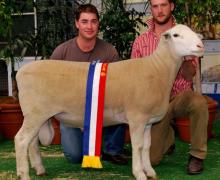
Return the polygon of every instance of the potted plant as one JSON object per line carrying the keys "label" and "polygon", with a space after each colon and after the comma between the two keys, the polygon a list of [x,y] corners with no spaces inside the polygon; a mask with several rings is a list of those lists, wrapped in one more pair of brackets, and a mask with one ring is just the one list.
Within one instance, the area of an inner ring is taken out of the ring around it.
{"label": "potted plant", "polygon": [[[13,96],[6,96],[0,99],[0,109],[1,107],[0,116],[0,130],[3,136],[10,139],[14,134],[20,127],[22,123],[23,119],[22,114],[17,98],[17,91],[15,79],[16,72],[15,69],[15,62],[22,60],[23,55],[26,53],[27,48],[31,43],[22,36],[13,36],[13,14],[20,14],[19,8],[14,0],[10,1],[1,1],[0,4],[0,38],[4,40],[6,43],[0,51],[0,58],[6,62],[11,71],[12,84],[13,84],[12,88]],[[5,126],[6,124],[10,124],[10,126]]]}
{"label": "potted plant", "polygon": [[0,100],[0,132],[3,136],[4,138],[9,139],[13,139],[15,135],[20,128],[22,124],[23,120],[23,117],[20,106],[17,100],[11,97],[7,97],[7,96],[5,97],[1,97]]}
{"label": "potted plant", "polygon": [[124,3],[127,1],[121,0],[102,0],[102,5],[103,9],[101,13],[100,26],[100,30],[102,34],[103,39],[110,43],[114,45],[118,52],[121,59],[129,59],[130,57],[131,52],[132,44],[136,36],[139,35],[139,31],[138,31],[141,25],[146,25],[146,23],[144,23],[142,19],[144,15],[144,12],[139,12],[134,9],[128,10],[125,8]]}
{"label": "potted plant", "polygon": [[220,32],[216,30],[220,23],[220,1],[212,0],[174,0],[176,6],[175,9],[174,14],[176,18],[178,23],[181,23],[186,24],[197,32],[202,34],[205,40],[206,39],[220,39]]}
{"label": "potted plant", "polygon": [[[29,4],[20,2],[18,4],[16,0],[11,0],[9,1],[0,1],[0,39],[4,39],[6,43],[4,47],[0,51],[0,58],[7,62],[8,66],[10,66],[12,74],[11,73],[13,84],[16,85],[15,76],[16,75],[15,64],[16,61],[21,61],[27,51],[28,47],[34,49],[34,56],[40,55],[43,57],[49,57],[55,47],[71,35],[67,36],[69,32],[65,33],[67,24],[72,26],[72,23],[66,21],[74,18],[67,14],[67,12],[73,12],[66,0],[58,1],[55,2],[51,1],[42,1],[34,5],[31,0]],[[13,86],[13,92],[12,96],[0,97],[0,130],[7,139],[12,139],[16,133],[20,128],[23,120],[23,116],[19,105],[19,101],[17,98],[17,90],[16,86]],[[14,15],[22,15],[22,10],[26,5],[35,6],[38,11],[39,23],[37,34],[30,33],[19,35],[14,36],[14,21]],[[60,139],[59,128],[59,122],[53,119],[53,125],[55,129],[55,138],[53,143],[59,143]],[[14,126],[14,130],[12,129]]]}
{"label": "potted plant", "polygon": [[[190,130],[190,119],[187,117],[180,117],[175,119],[175,125],[179,135],[180,139],[184,141],[185,142],[190,143],[190,137],[191,139]],[[215,120],[216,114],[217,112],[218,102],[207,96],[206,95],[206,99],[207,101],[209,114],[208,121],[207,133],[208,137],[207,138],[209,139],[214,137],[213,130],[213,124]]]}
{"label": "potted plant", "polygon": [[[23,122],[23,118],[24,118],[18,101],[15,99],[11,97],[1,97],[0,100],[0,136],[2,135],[5,139],[9,139],[13,140],[16,134],[21,127]],[[61,137],[59,127],[59,123],[56,119],[52,118],[52,124],[54,128],[55,133],[54,138],[52,142],[52,144],[60,144]]]}

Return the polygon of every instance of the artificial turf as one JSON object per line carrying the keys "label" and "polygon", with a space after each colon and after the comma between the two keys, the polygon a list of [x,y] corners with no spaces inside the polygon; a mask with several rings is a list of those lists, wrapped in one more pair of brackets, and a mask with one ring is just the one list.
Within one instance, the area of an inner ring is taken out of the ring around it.
{"label": "artificial turf", "polygon": [[[131,172],[131,147],[128,143],[125,148],[126,150],[126,154],[129,158],[129,164],[126,166],[113,165],[113,164],[107,162],[103,162],[104,169],[100,170],[81,169],[80,165],[69,164],[64,157],[61,150],[60,145],[54,145],[47,147],[41,147],[41,150],[43,158],[43,162],[46,168],[48,174],[47,176],[39,177],[34,174],[33,170],[30,170],[31,179],[36,180],[47,180],[51,179],[56,180],[86,180],[90,179],[95,180],[130,180],[134,179]],[[216,180],[220,179],[220,120],[216,120],[214,124],[214,133],[215,137],[208,140],[208,154],[206,159],[204,162],[204,172],[199,175],[186,175],[186,166],[188,158],[188,151],[190,145],[180,140],[177,135],[176,140],[176,149],[172,155],[166,155],[162,161],[158,166],[154,167],[156,171],[159,180],[193,180],[191,179],[200,180]],[[13,141],[6,140],[0,142],[0,180],[12,180],[17,179],[16,174],[14,147]]]}

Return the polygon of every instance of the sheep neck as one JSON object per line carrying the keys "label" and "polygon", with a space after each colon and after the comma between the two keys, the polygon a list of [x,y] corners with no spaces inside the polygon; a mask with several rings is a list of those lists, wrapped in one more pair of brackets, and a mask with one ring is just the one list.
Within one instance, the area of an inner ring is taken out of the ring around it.
{"label": "sheep neck", "polygon": [[152,68],[156,71],[159,76],[160,74],[160,84],[168,88],[164,88],[167,90],[167,93],[170,93],[171,89],[177,74],[182,63],[182,61],[181,57],[179,57],[173,52],[171,48],[167,47],[166,43],[162,41],[161,41],[158,46],[157,50],[150,56],[148,57],[153,60],[151,60],[151,64]]}

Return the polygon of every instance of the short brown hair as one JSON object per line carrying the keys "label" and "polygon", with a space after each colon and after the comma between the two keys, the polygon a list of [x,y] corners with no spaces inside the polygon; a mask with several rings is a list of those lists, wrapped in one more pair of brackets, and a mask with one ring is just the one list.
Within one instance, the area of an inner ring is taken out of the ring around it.
{"label": "short brown hair", "polygon": [[[170,4],[171,2],[172,4],[173,0],[168,0]],[[151,0],[149,0],[150,2],[151,5]]]}
{"label": "short brown hair", "polygon": [[99,14],[97,9],[94,5],[90,4],[83,4],[81,5],[80,5],[75,13],[75,17],[76,21],[78,21],[80,17],[81,13],[85,12],[92,13],[96,15],[98,20],[99,20]]}

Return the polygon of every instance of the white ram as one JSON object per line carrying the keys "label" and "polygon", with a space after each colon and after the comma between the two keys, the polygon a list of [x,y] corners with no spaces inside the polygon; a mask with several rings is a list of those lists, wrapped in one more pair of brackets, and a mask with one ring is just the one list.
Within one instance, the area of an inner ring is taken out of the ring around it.
{"label": "white ram", "polygon": [[[196,56],[202,56],[204,52],[204,47],[197,35],[186,26],[182,25],[178,25],[162,34],[157,50],[151,56],[137,60],[129,60],[112,63],[109,64],[106,85],[104,119],[104,126],[123,123],[129,123],[132,147],[132,170],[136,179],[141,180],[145,180],[149,177],[156,178],[156,174],[150,163],[149,154],[149,149],[151,142],[150,132],[151,124],[160,120],[166,113],[168,108],[171,88],[182,62],[183,56],[193,55]],[[19,98],[24,117],[24,121],[22,126],[15,138],[17,175],[23,180],[29,180],[28,149],[31,165],[36,171],[37,176],[45,173],[45,169],[42,163],[38,145],[38,133],[43,124],[51,117],[55,115],[57,119],[76,127],[83,127],[87,76],[89,63],[44,60],[31,63],[22,67],[17,74],[17,80],[19,92]]]}

